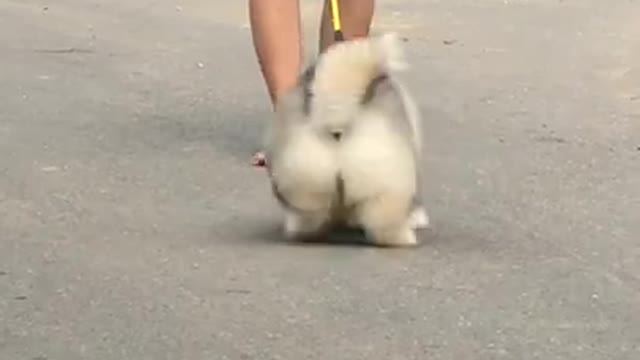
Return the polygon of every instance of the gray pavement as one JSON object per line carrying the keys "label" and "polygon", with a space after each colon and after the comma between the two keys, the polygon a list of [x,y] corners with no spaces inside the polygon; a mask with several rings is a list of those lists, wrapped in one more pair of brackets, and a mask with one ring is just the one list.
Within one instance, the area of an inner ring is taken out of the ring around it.
{"label": "gray pavement", "polygon": [[[628,0],[449,0],[380,0],[375,31],[394,30],[406,38],[413,69],[406,77],[425,111],[427,194],[434,228],[423,234],[423,246],[409,251],[326,244],[302,246],[279,240],[279,214],[263,172],[247,166],[253,151],[257,149],[269,109],[250,43],[243,1],[7,0],[0,2],[0,360],[323,359],[544,359],[640,359],[640,25],[640,2]],[[308,0],[304,5],[307,36],[314,45],[317,3]]]}

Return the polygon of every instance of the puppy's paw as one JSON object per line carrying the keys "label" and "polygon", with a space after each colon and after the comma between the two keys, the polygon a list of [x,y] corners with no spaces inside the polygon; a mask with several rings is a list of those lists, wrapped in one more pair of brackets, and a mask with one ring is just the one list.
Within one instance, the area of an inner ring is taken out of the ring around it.
{"label": "puppy's paw", "polygon": [[284,224],[283,224],[285,236],[289,239],[294,239],[300,236],[302,232],[303,227],[302,218],[297,214],[291,212],[287,212],[284,217]]}
{"label": "puppy's paw", "polygon": [[289,211],[285,213],[284,222],[284,231],[285,235],[289,240],[308,241],[314,241],[316,238],[324,233],[326,225],[326,217],[324,214],[310,215],[303,215]]}
{"label": "puppy's paw", "polygon": [[403,247],[407,247],[416,246],[418,243],[417,237],[415,231],[412,229],[406,229],[399,234],[399,235],[391,245],[394,246]]}
{"label": "puppy's paw", "polygon": [[407,227],[393,232],[385,231],[379,232],[381,231],[372,232],[371,237],[375,245],[383,247],[412,247],[418,245],[418,240],[414,229]]}
{"label": "puppy's paw", "polygon": [[413,209],[409,217],[409,223],[411,228],[416,230],[430,228],[430,219],[424,207],[420,206]]}

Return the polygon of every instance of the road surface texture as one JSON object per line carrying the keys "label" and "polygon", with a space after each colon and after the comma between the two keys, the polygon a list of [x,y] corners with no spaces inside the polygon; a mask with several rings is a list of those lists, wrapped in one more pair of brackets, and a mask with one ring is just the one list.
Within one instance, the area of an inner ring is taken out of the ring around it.
{"label": "road surface texture", "polygon": [[[296,245],[282,241],[278,231],[280,215],[263,171],[248,166],[270,112],[252,48],[244,1],[7,0],[0,2],[0,360],[121,360],[280,359],[284,360],[495,359],[640,359],[640,25],[640,2],[616,0],[380,0],[374,31],[393,30],[405,37],[412,68],[405,76],[426,115],[427,198],[434,228],[422,234],[423,246],[406,251],[337,244]],[[309,57],[314,53],[318,3],[308,0],[304,5]]]}

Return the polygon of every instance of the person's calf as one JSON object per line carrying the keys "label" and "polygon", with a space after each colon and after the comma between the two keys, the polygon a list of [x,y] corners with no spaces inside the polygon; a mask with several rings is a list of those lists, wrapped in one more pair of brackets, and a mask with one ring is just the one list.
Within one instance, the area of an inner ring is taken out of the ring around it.
{"label": "person's calf", "polygon": [[296,83],[301,64],[302,53],[301,34],[298,0],[249,0],[249,15],[254,47],[265,83],[273,106],[275,105],[279,97]]}
{"label": "person's calf", "polygon": [[[338,0],[341,19],[342,30],[345,40],[349,40],[368,36],[372,22],[375,6],[375,0]],[[334,32],[332,24],[330,6],[330,0],[325,0],[320,29],[320,35],[319,52],[323,52],[334,43]]]}

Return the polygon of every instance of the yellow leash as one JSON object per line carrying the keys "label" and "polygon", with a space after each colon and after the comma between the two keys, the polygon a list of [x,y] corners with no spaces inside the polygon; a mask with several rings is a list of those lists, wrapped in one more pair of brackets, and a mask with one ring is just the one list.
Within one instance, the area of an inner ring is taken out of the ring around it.
{"label": "yellow leash", "polygon": [[336,41],[344,41],[344,36],[342,30],[342,26],[341,21],[338,0],[330,0],[330,7],[332,23],[334,32],[334,36]]}

